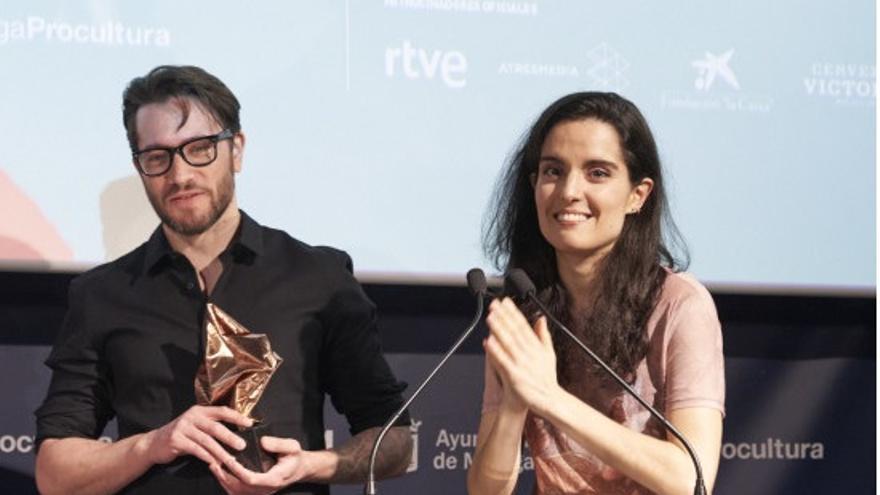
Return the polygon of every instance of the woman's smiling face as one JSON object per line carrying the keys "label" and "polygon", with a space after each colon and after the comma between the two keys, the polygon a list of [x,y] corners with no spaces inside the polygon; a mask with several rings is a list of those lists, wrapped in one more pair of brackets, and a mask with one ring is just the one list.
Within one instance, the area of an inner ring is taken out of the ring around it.
{"label": "woman's smiling face", "polygon": [[539,225],[542,235],[555,249],[558,256],[598,259],[608,253],[621,233],[626,215],[637,212],[650,193],[652,183],[649,178],[632,185],[617,130],[612,126],[595,118],[559,122],[551,129],[543,143],[537,171],[533,178],[535,199]]}

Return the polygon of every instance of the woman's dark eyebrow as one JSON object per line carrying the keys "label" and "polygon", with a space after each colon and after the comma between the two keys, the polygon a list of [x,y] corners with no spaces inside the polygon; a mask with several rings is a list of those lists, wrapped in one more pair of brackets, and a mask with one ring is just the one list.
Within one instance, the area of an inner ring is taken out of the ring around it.
{"label": "woman's dark eyebrow", "polygon": [[564,161],[554,155],[553,155],[547,154],[549,155],[541,155],[539,159],[539,163],[544,162],[564,163],[562,162]]}
{"label": "woman's dark eyebrow", "polygon": [[603,166],[615,169],[615,170],[621,168],[616,162],[599,159],[592,159],[594,160],[589,160],[583,165],[592,166]]}
{"label": "woman's dark eyebrow", "polygon": [[[619,164],[612,161],[600,159],[592,159],[583,163],[582,166],[591,167],[600,166],[615,170],[615,171],[621,168]],[[564,164],[565,161],[554,155],[549,154],[540,156],[539,161],[539,165],[543,163],[560,164]]]}

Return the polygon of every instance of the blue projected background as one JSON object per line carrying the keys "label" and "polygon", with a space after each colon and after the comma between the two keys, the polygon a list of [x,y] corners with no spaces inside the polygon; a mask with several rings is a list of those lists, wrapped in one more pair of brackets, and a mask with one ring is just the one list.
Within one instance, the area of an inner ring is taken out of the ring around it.
{"label": "blue projected background", "polygon": [[283,229],[308,243],[333,245],[351,252],[359,275],[399,280],[459,278],[471,266],[488,266],[479,249],[481,219],[497,176],[520,136],[543,108],[564,93],[580,90],[615,90],[637,103],[653,127],[669,177],[674,215],[691,248],[695,276],[710,284],[750,288],[768,286],[874,290],[875,281],[875,5],[873,1],[833,2],[621,2],[397,0],[316,2],[91,2],[38,1],[5,3],[0,16],[0,254],[5,266],[45,269],[82,268],[114,258],[141,243],[157,224],[130,161],[121,118],[121,92],[129,80],[160,64],[199,64],[225,81],[243,103],[242,124],[248,138],[243,173],[236,179],[240,205],[260,222]]}

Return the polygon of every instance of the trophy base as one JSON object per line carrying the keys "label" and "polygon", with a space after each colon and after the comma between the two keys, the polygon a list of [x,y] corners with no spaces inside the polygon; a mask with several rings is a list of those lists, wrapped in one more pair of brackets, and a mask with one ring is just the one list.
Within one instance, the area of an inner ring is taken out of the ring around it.
{"label": "trophy base", "polygon": [[264,436],[272,436],[269,424],[262,422],[255,422],[253,426],[232,431],[246,442],[245,449],[238,451],[230,448],[226,448],[236,459],[241,465],[250,470],[256,472],[265,472],[275,465],[277,461],[275,455],[264,450],[261,446],[260,439]]}

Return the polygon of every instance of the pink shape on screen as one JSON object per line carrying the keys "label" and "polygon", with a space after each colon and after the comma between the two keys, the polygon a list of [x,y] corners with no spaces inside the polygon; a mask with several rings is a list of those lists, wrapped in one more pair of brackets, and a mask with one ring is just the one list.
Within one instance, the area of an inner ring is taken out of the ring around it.
{"label": "pink shape on screen", "polygon": [[57,229],[44,215],[39,205],[14,184],[4,170],[0,169],[0,259],[11,260],[25,260],[70,261],[73,257],[72,250],[60,235]]}

